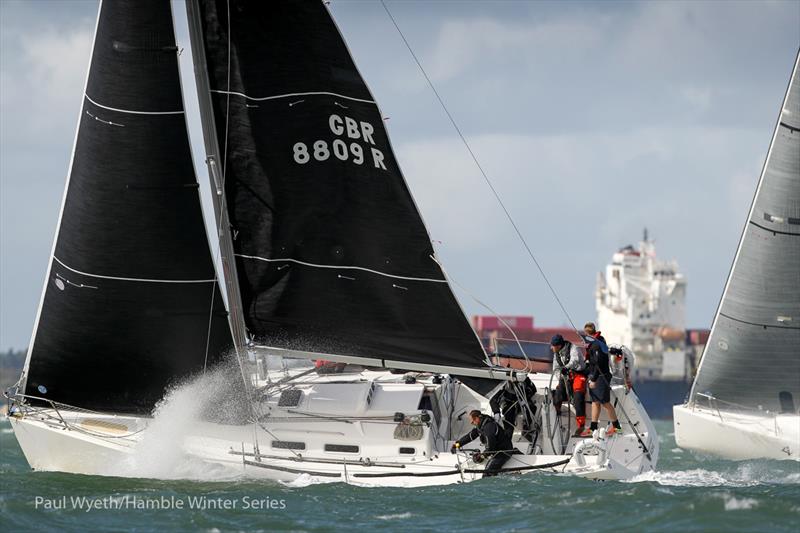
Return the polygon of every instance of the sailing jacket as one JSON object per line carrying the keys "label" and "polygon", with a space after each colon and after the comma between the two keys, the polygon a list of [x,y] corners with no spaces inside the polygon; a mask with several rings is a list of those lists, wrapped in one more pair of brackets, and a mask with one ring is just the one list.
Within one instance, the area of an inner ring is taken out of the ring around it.
{"label": "sailing jacket", "polygon": [[565,344],[558,352],[554,353],[553,362],[553,373],[560,372],[563,367],[578,373],[583,373],[586,368],[586,359],[583,350],[569,341],[565,341]]}
{"label": "sailing jacket", "polygon": [[596,381],[602,375],[610,386],[611,380],[611,372],[609,366],[609,351],[607,346],[604,341],[598,338],[594,338],[587,336],[585,340],[590,341],[587,347],[588,359],[588,377],[589,381]]}
{"label": "sailing jacket", "polygon": [[509,434],[502,430],[499,424],[491,417],[482,414],[480,424],[468,433],[457,440],[456,443],[461,447],[478,438],[484,444],[486,452],[507,451],[512,450],[513,446]]}

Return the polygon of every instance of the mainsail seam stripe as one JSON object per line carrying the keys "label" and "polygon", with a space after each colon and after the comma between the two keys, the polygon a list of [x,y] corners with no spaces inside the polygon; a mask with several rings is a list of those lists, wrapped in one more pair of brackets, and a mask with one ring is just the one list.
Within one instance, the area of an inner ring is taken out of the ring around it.
{"label": "mainsail seam stripe", "polygon": [[85,98],[94,105],[107,110],[131,114],[150,115],[171,115],[184,114],[184,110],[174,111],[138,111],[121,109],[103,105],[95,101],[90,97],[86,93]]}
{"label": "mainsail seam stripe", "polygon": [[52,258],[65,268],[75,273],[86,276],[96,278],[123,281],[162,283],[179,283],[183,284],[188,283],[206,283],[215,282],[215,279],[191,280],[171,280],[157,279],[135,278],[110,276],[94,274],[83,272],[73,268],[67,265],[55,256]]}
{"label": "mainsail seam stripe", "polygon": [[322,91],[316,92],[307,92],[291,93],[262,97],[253,97],[240,92],[233,91],[215,90],[211,89],[210,92],[229,95],[237,95],[249,100],[257,101],[261,101],[301,96],[322,95],[328,95],[355,101],[374,104],[376,103],[372,100],[362,99],[331,92]]}
{"label": "mainsail seam stripe", "polygon": [[372,273],[391,278],[415,281],[442,283],[446,283],[446,280],[442,279],[421,278],[395,275],[390,274],[370,269],[364,267],[352,266],[326,265],[316,264],[305,262],[290,258],[274,259],[269,259],[261,257],[242,254],[234,254],[239,257],[267,262],[290,262],[306,266],[320,268],[335,269],[358,270]]}

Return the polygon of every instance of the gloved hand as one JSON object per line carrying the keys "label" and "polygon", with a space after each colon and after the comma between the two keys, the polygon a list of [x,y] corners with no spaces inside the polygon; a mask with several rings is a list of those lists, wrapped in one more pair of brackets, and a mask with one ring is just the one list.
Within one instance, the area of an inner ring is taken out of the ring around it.
{"label": "gloved hand", "polygon": [[565,376],[569,374],[569,369],[562,367],[560,371],[562,375],[564,375]]}
{"label": "gloved hand", "polygon": [[460,447],[460,443],[459,442],[455,442],[451,448],[451,453],[454,454],[458,451]]}

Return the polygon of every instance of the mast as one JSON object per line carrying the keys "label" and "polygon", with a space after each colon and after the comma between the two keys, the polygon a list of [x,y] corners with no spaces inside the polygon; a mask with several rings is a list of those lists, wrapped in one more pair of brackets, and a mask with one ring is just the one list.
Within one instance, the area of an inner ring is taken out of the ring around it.
{"label": "mast", "polygon": [[197,0],[186,0],[187,15],[197,91],[209,179],[211,183],[212,201],[214,207],[216,236],[218,240],[229,311],[229,319],[236,351],[240,356],[248,343],[247,332],[243,313],[229,219],[224,193],[225,161],[219,154],[219,148],[203,42],[201,17]]}

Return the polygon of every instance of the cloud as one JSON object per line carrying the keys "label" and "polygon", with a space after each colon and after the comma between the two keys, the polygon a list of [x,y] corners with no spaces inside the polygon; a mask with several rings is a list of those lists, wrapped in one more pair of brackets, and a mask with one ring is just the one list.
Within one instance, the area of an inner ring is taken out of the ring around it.
{"label": "cloud", "polygon": [[[759,161],[730,157],[736,153],[752,153],[752,146],[763,144],[760,131],[690,126],[678,128],[642,128],[618,135],[594,132],[554,135],[521,135],[493,134],[472,136],[469,142],[541,265],[578,320],[594,316],[592,295],[595,275],[620,246],[638,241],[645,226],[658,241],[662,258],[676,257],[691,283],[690,289],[697,311],[689,319],[710,318],[734,248],[760,168]],[[562,315],[458,137],[424,139],[399,145],[396,152],[434,240],[442,241],[440,252],[450,275],[495,307],[536,313],[542,323],[563,323]],[[465,307],[471,312],[483,312],[478,306],[465,300]]]}
{"label": "cloud", "polygon": [[498,62],[505,64],[522,61],[527,62],[527,58],[534,57],[537,49],[557,47],[563,57],[586,49],[596,45],[601,35],[600,25],[596,19],[592,24],[580,18],[560,19],[544,22],[528,20],[522,23],[484,17],[449,20],[442,24],[432,49],[428,54],[431,74],[435,81],[445,81],[457,77],[474,64],[486,65]]}
{"label": "cloud", "polygon": [[[529,2],[455,3],[389,2],[392,11],[565,302],[579,319],[592,318],[594,277],[617,247],[638,239],[645,224],[657,240],[661,257],[676,257],[689,278],[687,314],[691,325],[710,323],[755,186],[800,35],[800,2],[645,2],[635,3]],[[6,342],[21,347],[30,332],[55,224],[81,99],[97,2],[14,3],[1,0],[0,169],[1,278],[3,299],[0,350]],[[538,324],[558,324],[564,321],[509,226],[379,4],[338,1],[331,6],[360,68],[387,116],[399,158],[433,237],[444,241],[440,251],[450,274],[505,313],[536,313]],[[469,311],[483,311],[466,300]]]}
{"label": "cloud", "polygon": [[[25,346],[34,317],[54,230],[85,81],[93,30],[93,18],[64,15],[64,26],[49,25],[30,15],[26,17],[13,9],[24,10],[28,5],[3,5],[2,56],[0,78],[0,189],[0,227],[2,231],[0,261],[0,292],[4,298],[0,313],[0,348]],[[8,24],[10,20],[17,21],[17,25]]]}
{"label": "cloud", "polygon": [[685,86],[679,90],[680,95],[693,107],[695,111],[700,112],[708,110],[712,99],[712,90],[707,87]]}
{"label": "cloud", "polygon": [[65,110],[77,110],[81,102],[94,28],[86,24],[78,27],[62,31],[52,28],[39,32],[35,35],[25,35],[20,42],[22,62],[26,67],[17,73],[15,87],[10,96],[17,102],[4,102],[4,107],[17,107],[25,110],[26,120],[20,121],[24,128],[23,138],[17,137],[17,141],[39,143],[48,138],[54,127],[75,127],[78,113]]}

